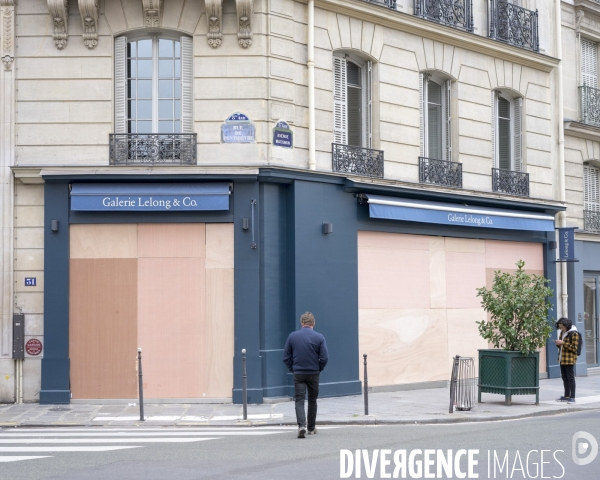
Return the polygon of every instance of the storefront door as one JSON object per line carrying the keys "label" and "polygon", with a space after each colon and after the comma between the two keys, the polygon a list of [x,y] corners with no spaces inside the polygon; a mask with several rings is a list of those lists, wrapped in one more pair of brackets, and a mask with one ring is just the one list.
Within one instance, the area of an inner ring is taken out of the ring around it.
{"label": "storefront door", "polygon": [[600,276],[596,275],[584,276],[584,343],[586,351],[586,363],[591,367],[598,366],[599,362],[598,354],[599,340],[599,311],[598,313],[600,286],[599,284]]}

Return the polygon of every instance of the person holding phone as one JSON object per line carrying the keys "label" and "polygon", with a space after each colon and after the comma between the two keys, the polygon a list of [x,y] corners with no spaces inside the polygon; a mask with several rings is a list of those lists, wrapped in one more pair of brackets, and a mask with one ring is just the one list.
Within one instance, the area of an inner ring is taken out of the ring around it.
{"label": "person holding phone", "polygon": [[564,317],[557,320],[556,327],[560,332],[559,339],[554,341],[560,351],[558,357],[564,388],[564,396],[559,397],[557,401],[570,403],[571,404],[575,403],[576,386],[575,377],[575,365],[577,361],[579,343],[581,341],[579,332],[569,319]]}

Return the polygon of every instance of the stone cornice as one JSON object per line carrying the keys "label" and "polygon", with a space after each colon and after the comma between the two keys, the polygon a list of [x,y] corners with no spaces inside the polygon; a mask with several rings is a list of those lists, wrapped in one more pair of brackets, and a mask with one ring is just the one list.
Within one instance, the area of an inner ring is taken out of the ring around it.
{"label": "stone cornice", "polygon": [[252,36],[253,8],[254,0],[236,0],[236,7],[238,26],[238,42],[241,47],[248,48],[252,43]]}
{"label": "stone cornice", "polygon": [[575,137],[582,138],[588,140],[596,141],[600,141],[600,127],[589,125],[581,122],[570,120],[566,120],[564,123],[564,129],[565,135],[569,135]]}
{"label": "stone cornice", "polygon": [[600,3],[592,0],[574,0],[573,7],[581,10],[587,13],[591,13],[600,16]]}
{"label": "stone cornice", "polygon": [[222,41],[222,4],[223,0],[205,0],[205,5],[207,24],[208,29],[207,36],[207,41],[210,47],[217,48],[221,45]]}
{"label": "stone cornice", "polygon": [[78,4],[81,16],[83,29],[83,39],[84,43],[88,49],[94,49],[98,43],[98,27],[99,5],[99,0],[78,0]]}
{"label": "stone cornice", "polygon": [[53,20],[54,30],[53,37],[56,47],[61,50],[66,47],[68,39],[68,28],[69,6],[69,0],[48,0],[48,8]]}
{"label": "stone cornice", "polygon": [[442,25],[401,12],[390,10],[362,0],[315,0],[316,7],[369,21],[375,24],[402,31],[458,47],[522,65],[546,72],[550,72],[559,64],[560,60],[546,55],[526,50],[478,35]]}

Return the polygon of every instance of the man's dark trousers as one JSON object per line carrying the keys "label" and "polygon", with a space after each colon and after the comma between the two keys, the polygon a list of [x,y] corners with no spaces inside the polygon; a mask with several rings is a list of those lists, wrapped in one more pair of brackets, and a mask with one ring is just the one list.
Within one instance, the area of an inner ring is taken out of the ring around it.
{"label": "man's dark trousers", "polygon": [[[315,429],[317,410],[317,401],[319,390],[319,380],[320,374],[294,374],[295,398],[295,406],[297,421],[299,427],[306,426],[309,432]],[[308,391],[308,424],[306,418],[304,406],[305,402],[305,396]]]}
{"label": "man's dark trousers", "polygon": [[568,398],[575,398],[576,391],[576,387],[574,365],[560,365],[561,375],[563,381],[564,387],[564,396]]}

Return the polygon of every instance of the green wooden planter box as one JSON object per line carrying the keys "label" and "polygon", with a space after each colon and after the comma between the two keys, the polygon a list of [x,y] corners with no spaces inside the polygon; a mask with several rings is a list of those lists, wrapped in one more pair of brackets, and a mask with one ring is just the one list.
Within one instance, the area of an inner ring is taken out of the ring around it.
{"label": "green wooden planter box", "polygon": [[479,355],[478,403],[481,403],[481,393],[501,394],[505,396],[505,405],[511,405],[511,395],[536,395],[536,405],[539,405],[539,352],[524,356],[520,352],[491,349],[481,349]]}

